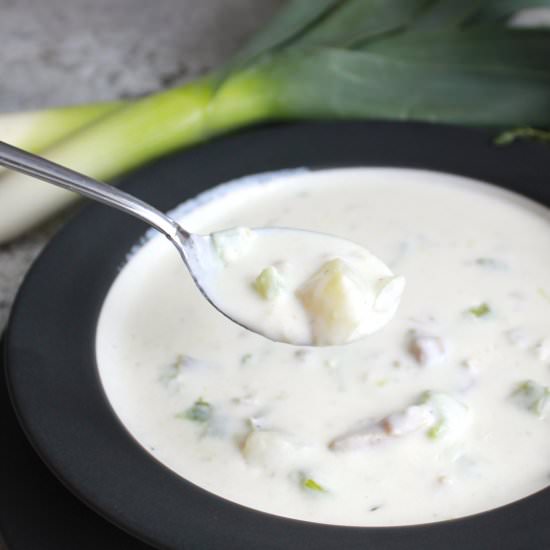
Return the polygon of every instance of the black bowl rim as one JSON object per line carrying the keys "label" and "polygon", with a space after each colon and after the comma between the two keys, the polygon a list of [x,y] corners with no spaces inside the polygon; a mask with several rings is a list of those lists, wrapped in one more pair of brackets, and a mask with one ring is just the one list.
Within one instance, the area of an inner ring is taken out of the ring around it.
{"label": "black bowl rim", "polygon": [[[143,224],[97,205],[89,205],[57,234],[30,270],[17,296],[6,335],[6,374],[11,396],[20,424],[37,452],[57,477],[84,502],[127,532],[158,548],[215,549],[270,548],[300,549],[365,548],[399,550],[412,548],[481,549],[497,547],[503,550],[547,548],[550,542],[550,488],[492,511],[438,523],[398,527],[344,527],[297,521],[259,512],[218,497],[177,476],[149,455],[131,436],[115,414],[103,391],[95,361],[95,327],[104,297],[130,249],[144,233]],[[447,172],[493,183],[550,206],[550,189],[544,175],[550,157],[541,145],[523,143],[507,148],[494,147],[491,132],[418,123],[360,122],[315,122],[256,127],[159,160],[122,180],[122,187],[165,211],[216,184],[250,174],[299,167],[319,168],[349,166],[409,167]]]}

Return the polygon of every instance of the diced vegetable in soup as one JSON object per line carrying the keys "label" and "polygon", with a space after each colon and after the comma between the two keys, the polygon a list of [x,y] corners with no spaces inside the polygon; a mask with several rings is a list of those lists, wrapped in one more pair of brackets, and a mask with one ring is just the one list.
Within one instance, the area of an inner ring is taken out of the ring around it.
{"label": "diced vegetable in soup", "polygon": [[[116,413],[144,448],[180,475],[218,495],[259,510],[308,521],[357,526],[403,525],[438,521],[492,509],[548,487],[550,476],[550,218],[548,210],[509,192],[463,178],[431,172],[402,169],[355,168],[278,174],[253,182],[229,184],[179,214],[186,227],[201,233],[218,232],[214,243],[224,269],[257,253],[257,240],[243,227],[295,227],[341,236],[389,263],[364,283],[371,256],[351,253],[333,256],[314,251],[307,257],[318,263],[308,270],[285,260],[284,254],[261,253],[262,264],[247,272],[242,291],[267,323],[284,320],[284,337],[302,337],[304,343],[345,344],[322,347],[276,343],[237,326],[213,309],[198,292],[169,244],[155,237],[133,256],[117,278],[103,306],[97,333],[97,356],[102,382]],[[376,323],[365,328],[363,314],[365,303],[374,314]]]}
{"label": "diced vegetable in soup", "polygon": [[275,266],[269,266],[262,271],[255,280],[254,287],[258,294],[265,300],[273,300],[284,291],[285,287],[284,277],[279,272]]}

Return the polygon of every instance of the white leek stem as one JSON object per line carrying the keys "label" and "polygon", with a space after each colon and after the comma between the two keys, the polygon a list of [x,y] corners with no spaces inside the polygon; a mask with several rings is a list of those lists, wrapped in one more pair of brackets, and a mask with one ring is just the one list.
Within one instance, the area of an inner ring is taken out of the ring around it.
{"label": "white leek stem", "polygon": [[[111,179],[161,155],[185,146],[193,145],[209,137],[258,120],[264,120],[273,114],[273,88],[270,82],[258,76],[255,70],[242,72],[229,79],[219,88],[209,79],[199,80],[184,86],[153,95],[123,107],[93,123],[47,151],[45,157],[102,181]],[[0,244],[9,241],[42,222],[77,199],[76,195],[24,175],[13,172],[4,175],[0,180]]]}
{"label": "white leek stem", "polygon": [[0,114],[0,140],[34,153],[40,152],[101,117],[122,106],[123,102],[107,102],[87,105],[82,105],[25,112]]}

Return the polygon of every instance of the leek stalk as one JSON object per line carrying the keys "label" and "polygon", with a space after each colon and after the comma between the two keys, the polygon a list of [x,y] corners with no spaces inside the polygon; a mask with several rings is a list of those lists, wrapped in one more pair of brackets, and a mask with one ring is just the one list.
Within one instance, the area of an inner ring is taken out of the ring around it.
{"label": "leek stalk", "polygon": [[[118,108],[123,103],[114,101],[94,104],[55,108],[33,111],[0,114],[0,135],[3,141],[34,153],[39,153],[94,121]],[[6,169],[0,168],[0,174]]]}
{"label": "leek stalk", "polygon": [[[99,179],[110,180],[159,156],[249,124],[271,120],[330,118],[375,118],[417,120],[498,127],[550,126],[550,31],[507,28],[506,20],[521,9],[550,4],[550,0],[367,0],[293,0],[223,68],[200,80],[128,103],[94,105],[25,115],[0,116],[0,139],[37,151],[47,148],[46,157]],[[74,195],[18,174],[6,174],[0,181],[0,242],[5,242],[45,219],[75,199]]]}
{"label": "leek stalk", "polygon": [[[265,120],[273,110],[270,105],[269,97],[272,91],[263,89],[264,83],[256,81],[254,71],[246,71],[229,80],[217,92],[214,99],[215,83],[210,79],[202,80],[130,103],[48,150],[47,157],[53,161],[67,166],[101,180],[108,180],[145,162],[183,146],[193,145],[215,134],[259,120]],[[11,173],[0,179],[0,242],[7,242],[76,200],[77,195],[17,173]]]}
{"label": "leek stalk", "polygon": [[111,112],[122,105],[122,102],[116,101],[92,104],[15,113],[0,114],[0,135],[5,142],[35,153],[43,150],[97,119]]}

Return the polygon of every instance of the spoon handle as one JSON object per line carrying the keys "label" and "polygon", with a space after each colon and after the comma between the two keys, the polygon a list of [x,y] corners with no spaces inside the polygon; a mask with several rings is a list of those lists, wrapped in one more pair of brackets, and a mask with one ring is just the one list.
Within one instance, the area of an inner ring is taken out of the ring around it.
{"label": "spoon handle", "polygon": [[0,141],[0,165],[47,182],[115,208],[142,220],[162,232],[173,241],[180,242],[189,238],[190,234],[183,229],[179,224],[152,206],[133,196],[110,185],[103,183],[46,159]]}

